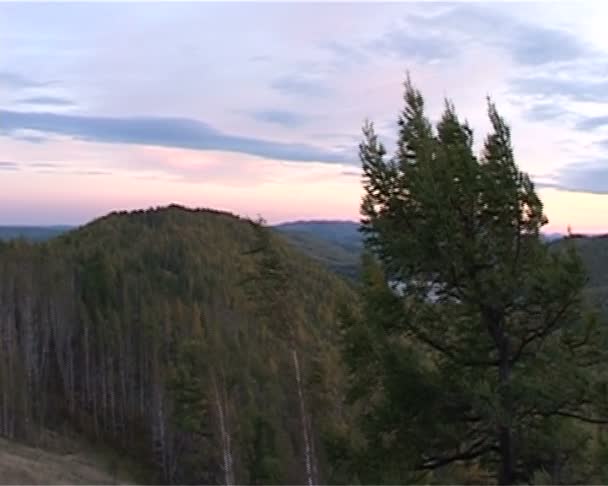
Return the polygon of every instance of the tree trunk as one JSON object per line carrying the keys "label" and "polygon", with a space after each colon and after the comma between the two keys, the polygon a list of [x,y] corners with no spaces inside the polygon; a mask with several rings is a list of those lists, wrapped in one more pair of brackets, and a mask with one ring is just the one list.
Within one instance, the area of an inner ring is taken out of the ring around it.
{"label": "tree trunk", "polygon": [[310,486],[314,485],[313,474],[313,462],[311,444],[307,417],[305,407],[303,393],[301,383],[301,376],[297,350],[293,347],[292,354],[295,372],[298,395],[300,410],[302,429],[302,433],[304,445],[305,465],[307,485]]}
{"label": "tree trunk", "polygon": [[216,377],[214,375],[213,380],[214,391],[216,398],[216,402],[222,442],[223,462],[225,477],[225,482],[226,486],[231,486],[234,482],[234,478],[232,466],[232,457],[230,435],[227,429],[226,417],[224,412],[225,408],[222,404],[222,397],[219,390]]}
{"label": "tree trunk", "polygon": [[501,460],[501,467],[499,475],[499,485],[510,485],[514,483],[515,463],[513,438],[512,435],[512,403],[510,389],[511,368],[510,359],[510,353],[508,337],[503,335],[500,337],[499,356],[499,371],[500,409],[499,436],[499,448]]}

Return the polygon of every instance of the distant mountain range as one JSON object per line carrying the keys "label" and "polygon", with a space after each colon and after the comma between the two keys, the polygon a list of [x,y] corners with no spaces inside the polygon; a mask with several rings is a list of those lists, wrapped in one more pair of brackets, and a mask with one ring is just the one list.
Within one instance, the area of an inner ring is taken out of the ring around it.
{"label": "distant mountain range", "polygon": [[73,226],[59,225],[53,226],[0,226],[0,240],[9,240],[21,238],[31,241],[44,241],[66,232],[74,228]]}
{"label": "distant mountain range", "polygon": [[280,224],[274,226],[277,230],[290,234],[296,233],[312,235],[318,238],[349,250],[360,250],[362,247],[362,239],[359,230],[359,223],[352,221],[310,220],[312,221],[297,221]]}
{"label": "distant mountain range", "polygon": [[[335,272],[350,279],[356,279],[360,271],[360,256],[363,245],[362,236],[359,231],[360,224],[354,221],[342,220],[299,220],[275,225],[272,227],[280,233],[296,247],[306,255],[315,259]],[[66,232],[76,227],[57,226],[0,226],[0,240],[22,238],[32,241],[40,241],[47,240]],[[542,235],[548,241],[555,242],[563,238],[563,234],[554,232]]]}
{"label": "distant mountain range", "polygon": [[313,221],[303,221],[289,222],[274,226],[276,230],[283,234],[290,242],[308,256],[312,257],[337,273],[351,279],[357,279],[360,269],[360,256],[362,248],[362,239],[358,229],[360,224],[350,221],[326,221],[317,220]]}
{"label": "distant mountain range", "polygon": [[[300,220],[273,225],[273,227],[282,233],[304,240],[308,237],[313,237],[331,245],[335,245],[348,251],[359,251],[362,247],[362,237],[358,230],[360,225],[358,222],[345,220]],[[22,238],[32,241],[43,241],[66,232],[77,227],[66,225],[38,226],[14,225],[16,226],[0,226],[0,240]],[[564,237],[562,233],[548,233],[543,236],[548,240],[554,240]]]}

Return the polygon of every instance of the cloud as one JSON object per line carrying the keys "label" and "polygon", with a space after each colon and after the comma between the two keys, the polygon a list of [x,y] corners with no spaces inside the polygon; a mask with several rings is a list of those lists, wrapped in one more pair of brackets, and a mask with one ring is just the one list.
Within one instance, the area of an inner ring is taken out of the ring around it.
{"label": "cloud", "polygon": [[577,123],[576,128],[583,131],[593,130],[601,127],[608,126],[608,116],[599,116],[595,117],[589,117],[584,119]]}
{"label": "cloud", "polygon": [[561,120],[572,117],[574,114],[569,110],[562,108],[560,105],[552,103],[537,103],[524,110],[524,116],[531,121],[548,121],[557,119]]}
{"label": "cloud", "polygon": [[254,63],[265,62],[269,61],[273,58],[271,56],[267,55],[254,55],[249,58],[249,61]]}
{"label": "cloud", "polygon": [[71,174],[80,175],[91,175],[95,176],[100,175],[111,175],[111,173],[110,172],[95,170],[76,170],[74,171],[70,171]]}
{"label": "cloud", "polygon": [[254,111],[250,113],[251,117],[256,120],[262,122],[269,123],[291,128],[302,126],[311,121],[312,117],[294,112],[279,110],[260,110],[258,111]]}
{"label": "cloud", "polygon": [[344,170],[346,171],[341,171],[341,175],[345,176],[354,177],[361,177],[361,172],[348,170]]}
{"label": "cloud", "polygon": [[32,163],[28,164],[29,167],[42,168],[58,168],[65,167],[61,164],[54,163],[48,162],[34,162],[36,163]]}
{"label": "cloud", "polygon": [[287,76],[282,76],[271,83],[271,87],[276,90],[285,95],[294,96],[292,95],[308,97],[326,97],[330,95],[332,91],[323,80],[319,79],[310,78],[294,75]]}
{"label": "cloud", "polygon": [[588,57],[594,54],[593,49],[582,41],[575,34],[565,30],[552,27],[547,27],[521,21],[495,9],[480,7],[476,5],[460,5],[438,14],[424,17],[418,16],[415,21],[419,24],[426,24],[428,28],[433,26],[442,30],[451,30],[457,32],[467,40],[486,45],[490,44],[508,52],[515,61],[521,65],[528,66],[535,66],[551,63],[578,60],[582,57]]}
{"label": "cloud", "polygon": [[13,138],[27,142],[36,144],[40,144],[46,142],[48,139],[45,137],[34,135],[14,135]]}
{"label": "cloud", "polygon": [[[519,65],[525,67],[566,63],[596,58],[599,52],[581,40],[577,33],[554,27],[543,26],[517,19],[499,8],[481,7],[476,4],[449,6],[439,4],[428,6],[424,12],[417,10],[401,18],[398,23],[367,40],[348,43],[335,41],[322,43],[318,46],[334,55],[333,65],[342,68],[362,65],[370,60],[389,56],[402,60],[410,60],[420,63],[431,63],[457,59],[478,46],[494,48],[507,53]],[[295,79],[285,84],[285,91],[304,93],[308,91],[314,92],[312,88],[298,86]]]}
{"label": "cloud", "polygon": [[39,82],[22,75],[18,73],[7,71],[0,71],[0,85],[11,89],[32,88],[42,87],[47,86],[54,83],[52,82]]}
{"label": "cloud", "polygon": [[521,77],[511,80],[510,84],[512,89],[517,93],[536,96],[541,98],[550,99],[554,99],[557,97],[562,97],[574,102],[608,102],[608,81],[604,80],[577,79],[569,78],[562,78],[547,76],[537,76],[533,77]]}
{"label": "cloud", "polygon": [[371,42],[368,46],[369,50],[377,54],[391,55],[403,59],[409,59],[426,62],[441,61],[456,57],[460,51],[457,47],[455,43],[447,42],[445,38],[438,34],[413,33],[407,28],[389,31],[379,38]]}
{"label": "cloud", "polygon": [[18,164],[14,162],[0,161],[0,171],[4,170],[5,171],[19,170],[19,166]]}
{"label": "cloud", "polygon": [[569,164],[559,169],[550,181],[543,181],[535,183],[537,187],[548,187],[573,192],[581,192],[602,195],[608,195],[608,159],[585,161]]}
{"label": "cloud", "polygon": [[22,104],[51,106],[62,107],[75,106],[75,103],[71,100],[66,98],[55,96],[35,96],[31,97],[18,100],[18,103]]}
{"label": "cloud", "polygon": [[534,66],[549,63],[577,60],[592,54],[590,48],[569,32],[551,28],[528,25],[521,23],[513,23],[512,28],[511,38],[504,38],[501,42],[504,48],[510,50],[515,60],[523,65]]}
{"label": "cloud", "polygon": [[185,118],[155,117],[115,117],[81,116],[64,114],[33,112],[21,112],[0,110],[3,129],[9,131],[26,129],[68,136],[83,140],[100,142],[142,145],[151,145],[202,150],[230,151],[279,160],[307,162],[353,163],[357,160],[352,154],[327,150],[304,144],[278,142],[227,134],[197,120]]}
{"label": "cloud", "polygon": [[369,49],[364,46],[357,47],[348,45],[337,41],[321,42],[318,47],[332,55],[331,66],[336,70],[342,70],[353,66],[362,67],[370,58],[373,54]]}

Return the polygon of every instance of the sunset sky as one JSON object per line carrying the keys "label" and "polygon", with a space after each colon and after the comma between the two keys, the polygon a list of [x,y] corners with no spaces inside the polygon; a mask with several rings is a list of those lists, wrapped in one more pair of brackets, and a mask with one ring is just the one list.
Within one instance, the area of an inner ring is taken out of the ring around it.
{"label": "sunset sky", "polygon": [[536,181],[550,220],[549,231],[564,231],[569,223],[576,232],[608,232],[608,37],[605,33],[608,3],[334,3],[128,3],[0,3],[0,224],[80,224],[115,209],[130,209],[176,203],[229,210],[242,215],[261,215],[271,222],[299,219],[357,219],[361,192],[357,147],[364,118],[373,120],[388,147],[392,150],[406,69],[426,97],[430,117],[435,121],[447,95],[473,126],[479,147],[487,129],[485,97],[490,94],[511,125],[517,161]]}

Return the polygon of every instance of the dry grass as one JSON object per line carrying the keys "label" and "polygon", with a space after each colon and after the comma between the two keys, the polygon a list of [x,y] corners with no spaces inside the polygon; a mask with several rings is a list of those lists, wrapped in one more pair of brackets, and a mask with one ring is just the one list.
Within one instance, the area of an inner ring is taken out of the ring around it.
{"label": "dry grass", "polygon": [[45,450],[2,439],[0,439],[0,484],[34,484],[38,485],[51,484],[134,484],[126,479],[124,473],[119,472],[118,464],[113,465],[111,460],[97,453],[85,444],[77,441],[71,441],[71,447],[62,447],[61,449]]}

